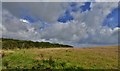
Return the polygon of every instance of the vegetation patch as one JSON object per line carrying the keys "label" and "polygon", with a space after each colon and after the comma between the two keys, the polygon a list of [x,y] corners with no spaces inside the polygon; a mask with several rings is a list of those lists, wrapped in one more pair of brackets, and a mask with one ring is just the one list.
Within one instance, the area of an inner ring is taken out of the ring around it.
{"label": "vegetation patch", "polygon": [[23,40],[9,39],[3,38],[1,39],[2,41],[2,49],[21,49],[25,48],[23,49],[28,48],[26,49],[31,48],[54,48],[59,47],[63,48],[66,47],[71,48],[74,46],[60,44],[56,43],[44,42],[36,42]]}
{"label": "vegetation patch", "polygon": [[[64,70],[75,69],[75,70],[79,69],[83,70],[84,69],[118,69],[118,56],[116,50],[117,52],[117,47],[104,47],[105,49],[98,47],[94,48],[90,48],[92,49],[86,48],[60,48],[45,48],[37,49],[39,48],[23,49],[18,50],[14,49],[13,52],[14,51],[13,53],[7,52],[8,50],[6,50],[5,52],[5,56],[4,56],[2,61],[3,63],[3,69],[40,69],[57,70],[61,69]],[[102,49],[105,52],[101,52]],[[107,51],[111,51],[109,53],[109,55]],[[12,50],[9,50],[9,51],[13,51]]]}

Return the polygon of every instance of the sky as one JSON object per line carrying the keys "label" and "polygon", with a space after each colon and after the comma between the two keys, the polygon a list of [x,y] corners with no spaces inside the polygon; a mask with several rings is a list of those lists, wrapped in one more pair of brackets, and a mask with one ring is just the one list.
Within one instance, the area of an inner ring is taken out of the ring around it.
{"label": "sky", "polygon": [[3,2],[2,5],[2,22],[0,25],[0,31],[2,34],[2,37],[7,38],[11,38],[24,40],[41,41],[54,43],[58,43],[70,45],[77,47],[99,46],[102,45],[118,45],[118,35],[120,30],[120,26],[118,18],[119,11],[120,9],[118,6],[118,2]]}

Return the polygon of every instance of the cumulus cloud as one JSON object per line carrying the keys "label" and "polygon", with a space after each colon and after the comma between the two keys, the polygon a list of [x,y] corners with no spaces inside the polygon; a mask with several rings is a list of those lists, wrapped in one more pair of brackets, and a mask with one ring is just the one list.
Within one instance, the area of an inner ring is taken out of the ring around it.
{"label": "cumulus cloud", "polygon": [[[46,41],[59,43],[68,44],[81,47],[79,46],[104,45],[111,45],[118,44],[118,34],[119,28],[117,28],[111,29],[110,27],[102,26],[102,24],[107,15],[115,8],[118,7],[117,3],[101,3],[95,2],[90,5],[91,9],[90,11],[86,11],[82,13],[80,11],[81,8],[78,9],[78,11],[72,12],[70,8],[70,3],[13,3],[3,3],[3,11],[2,15],[3,21],[3,26],[2,24],[3,31],[2,33],[3,37],[12,38],[22,39],[38,41]],[[27,9],[28,9],[27,13],[31,13],[28,15],[36,16],[37,18],[41,18],[45,20],[42,20],[40,19],[35,22],[29,22],[26,20],[22,19],[22,22],[21,19],[21,12],[22,6]],[[57,21],[58,17],[62,15],[66,10],[66,9],[70,9],[70,15],[71,14],[74,18],[74,19],[65,23],[59,22]],[[83,3],[77,3],[77,7],[79,7],[83,5]],[[27,21],[27,23],[25,22],[23,21]],[[21,10],[18,10],[19,9]]]}
{"label": "cumulus cloud", "polygon": [[[17,18],[14,16],[8,11],[4,9],[1,11],[3,11],[2,14],[2,19],[3,17],[2,21],[3,25],[2,23],[2,30],[3,28],[2,33],[3,37],[13,38],[22,39],[30,39],[32,36],[35,37],[34,34],[36,32],[33,31],[33,27],[30,25],[26,23],[22,22]],[[32,34],[34,35],[31,35]]]}
{"label": "cumulus cloud", "polygon": [[9,10],[12,14],[15,14],[13,15],[19,18],[21,18],[26,15],[33,16],[34,16],[38,19],[49,22],[55,22],[59,16],[60,15],[64,13],[66,6],[68,6],[68,3],[62,3],[56,2],[58,3],[51,2],[53,3],[43,2],[37,2],[39,3],[35,2],[24,2],[20,3],[22,2],[18,2],[14,3],[16,2],[10,2],[12,3],[8,2],[3,4],[3,8],[5,8]]}

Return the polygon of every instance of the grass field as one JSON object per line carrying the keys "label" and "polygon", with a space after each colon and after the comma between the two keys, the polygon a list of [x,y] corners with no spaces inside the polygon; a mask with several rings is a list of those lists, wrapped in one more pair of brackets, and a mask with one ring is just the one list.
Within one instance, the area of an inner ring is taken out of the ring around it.
{"label": "grass field", "polygon": [[31,69],[36,69],[40,68],[44,69],[48,68],[49,69],[67,69],[71,68],[78,69],[76,68],[85,69],[117,69],[118,67],[118,47],[116,46],[105,46],[107,47],[103,47],[81,48],[45,48],[37,49],[39,48],[22,49],[7,50],[3,50],[4,54],[2,61],[3,61],[3,65],[2,63],[3,69],[11,68],[12,69],[16,68]]}

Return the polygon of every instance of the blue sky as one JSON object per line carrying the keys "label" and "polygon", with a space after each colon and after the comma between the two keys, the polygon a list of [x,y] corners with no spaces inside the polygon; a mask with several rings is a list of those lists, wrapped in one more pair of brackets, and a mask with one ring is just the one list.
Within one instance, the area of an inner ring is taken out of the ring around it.
{"label": "blue sky", "polygon": [[[79,47],[85,46],[104,45],[114,45],[118,44],[118,33],[115,33],[119,31],[118,16],[119,13],[117,12],[120,10],[117,5],[117,2],[107,2],[109,3],[101,2],[74,2],[58,3],[60,2],[54,3],[29,3],[31,2],[25,3],[18,3],[16,2],[12,3],[7,2],[9,3],[5,3],[1,4],[3,5],[3,37],[11,38],[22,39],[38,41],[45,41],[58,43],[67,44]],[[9,17],[13,17],[12,19]],[[5,20],[10,20],[8,21]]]}
{"label": "blue sky", "polygon": [[88,10],[89,12],[90,8],[90,2],[85,2],[84,5],[77,7],[77,3],[74,2],[70,4],[70,8],[66,9],[65,13],[64,13],[62,17],[61,15],[58,19],[58,22],[62,22],[65,23],[69,21],[74,20],[74,17],[69,13],[73,12],[77,12],[78,11],[82,13],[83,12],[87,11]]}
{"label": "blue sky", "polygon": [[[76,2],[72,2],[70,5],[70,8],[66,9],[67,10],[63,13],[64,14],[57,18],[59,19],[56,21],[60,22],[65,23],[69,21],[74,20],[74,18],[71,14],[71,12],[78,12],[78,11],[82,13],[86,11],[90,11],[91,8],[90,7],[91,2],[86,2],[82,5],[78,7],[77,8],[77,3]],[[111,11],[112,12],[108,14],[103,22],[103,26],[106,26],[112,28],[112,29],[116,27],[120,27],[118,24],[118,7],[116,8]],[[31,23],[33,23],[38,21],[41,19],[36,18],[38,17],[33,16],[30,14],[28,13],[30,12],[22,10],[21,17],[21,18],[26,20],[30,22]]]}
{"label": "blue sky", "polygon": [[118,13],[120,10],[119,8],[116,8],[112,10],[110,14],[108,14],[104,21],[103,26],[107,26],[111,28],[120,27],[118,23]]}

